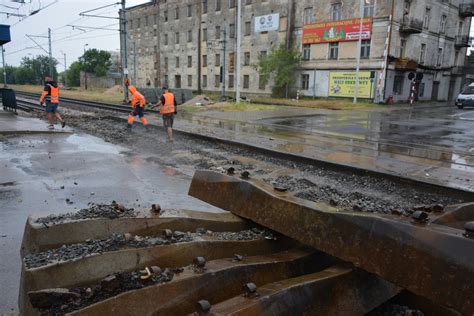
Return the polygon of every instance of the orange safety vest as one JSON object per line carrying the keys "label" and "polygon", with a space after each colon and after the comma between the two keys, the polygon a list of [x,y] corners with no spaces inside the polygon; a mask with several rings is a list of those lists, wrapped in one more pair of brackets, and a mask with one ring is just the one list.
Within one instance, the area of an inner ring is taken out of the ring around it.
{"label": "orange safety vest", "polygon": [[145,106],[146,102],[145,98],[142,94],[138,92],[135,86],[129,86],[129,91],[132,96],[132,98],[131,102],[132,108],[136,108],[138,104],[142,109]]}
{"label": "orange safety vest", "polygon": [[43,91],[40,100],[42,102],[44,102],[45,98],[48,102],[56,104],[60,103],[59,102],[59,87],[55,87],[50,84],[46,84],[48,85],[50,89],[50,91],[49,95],[47,91]]}
{"label": "orange safety vest", "polygon": [[168,92],[168,93],[163,94],[163,96],[165,99],[165,104],[161,107],[160,112],[160,114],[171,114],[175,112],[175,104],[174,106],[175,98],[173,94],[173,93]]}

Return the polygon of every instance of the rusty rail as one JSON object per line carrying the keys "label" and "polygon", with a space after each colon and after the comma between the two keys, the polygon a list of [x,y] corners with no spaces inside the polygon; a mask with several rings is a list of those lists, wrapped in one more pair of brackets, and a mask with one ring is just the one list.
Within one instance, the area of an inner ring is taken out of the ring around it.
{"label": "rusty rail", "polygon": [[295,198],[289,194],[275,191],[271,186],[252,180],[247,181],[213,172],[199,171],[194,175],[189,194],[211,204],[253,221],[341,259],[352,263],[356,266],[380,276],[384,279],[439,304],[453,308],[466,315],[474,314],[474,240],[465,237],[462,230],[425,221],[417,222],[411,219],[394,216],[344,212],[339,212],[331,207]]}

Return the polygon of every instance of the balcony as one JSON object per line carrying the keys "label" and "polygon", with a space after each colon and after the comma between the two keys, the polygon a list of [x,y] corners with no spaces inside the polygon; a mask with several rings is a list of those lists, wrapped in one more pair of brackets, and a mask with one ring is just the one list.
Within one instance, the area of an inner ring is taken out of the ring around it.
{"label": "balcony", "polygon": [[452,68],[452,73],[456,75],[473,75],[474,73],[474,66],[456,66]]}
{"label": "balcony", "polygon": [[455,38],[455,46],[459,48],[464,47],[469,47],[470,45],[470,43],[469,36],[465,35],[457,35]]}
{"label": "balcony", "polygon": [[423,29],[423,21],[418,19],[410,18],[405,17],[402,22],[400,28],[400,32],[412,34],[413,33],[421,33]]}
{"label": "balcony", "polygon": [[459,5],[459,15],[462,17],[470,17],[474,16],[474,1],[470,0],[467,0],[466,3],[463,3]]}

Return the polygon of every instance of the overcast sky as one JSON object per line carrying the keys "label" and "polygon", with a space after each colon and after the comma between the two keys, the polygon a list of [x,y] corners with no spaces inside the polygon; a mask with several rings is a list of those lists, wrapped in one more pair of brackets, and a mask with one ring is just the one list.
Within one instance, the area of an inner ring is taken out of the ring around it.
{"label": "overcast sky", "polygon": [[[60,63],[58,71],[63,69],[63,56],[62,52],[66,53],[67,64],[69,65],[83,54],[84,48],[94,48],[119,52],[119,32],[115,31],[84,29],[74,29],[67,24],[89,27],[98,27],[112,29],[118,29],[118,20],[97,18],[80,17],[78,13],[119,2],[118,0],[102,1],[84,0],[80,1],[72,0],[60,0],[56,2],[52,0],[22,0],[29,4],[21,5],[11,0],[0,0],[0,12],[7,12],[24,15],[28,15],[33,11],[41,7],[47,7],[38,13],[20,21],[19,17],[7,17],[4,13],[0,14],[0,24],[6,24],[11,26],[11,35],[12,41],[4,46],[5,50],[5,57],[7,64],[16,66],[20,64],[21,59],[26,56],[32,57],[37,55],[46,54],[46,52],[38,48],[34,42],[27,38],[25,34],[32,35],[47,36],[48,27],[52,29],[52,47],[53,55]],[[93,13],[102,15],[118,17],[119,4]],[[34,38],[39,44],[48,50],[48,38]],[[149,0],[127,0],[127,7],[147,2]],[[7,7],[20,8],[15,10]]]}

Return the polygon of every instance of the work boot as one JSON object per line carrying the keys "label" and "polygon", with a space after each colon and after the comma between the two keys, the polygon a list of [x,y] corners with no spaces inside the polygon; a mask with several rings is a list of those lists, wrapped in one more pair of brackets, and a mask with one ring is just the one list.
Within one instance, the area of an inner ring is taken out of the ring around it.
{"label": "work boot", "polygon": [[64,121],[63,122],[62,120],[61,125],[63,129],[66,125],[66,122]]}

